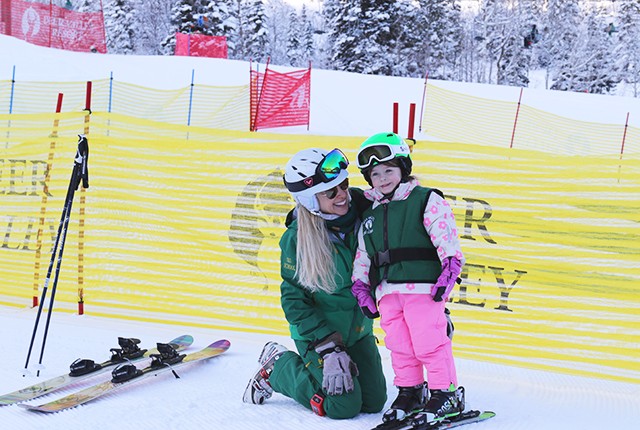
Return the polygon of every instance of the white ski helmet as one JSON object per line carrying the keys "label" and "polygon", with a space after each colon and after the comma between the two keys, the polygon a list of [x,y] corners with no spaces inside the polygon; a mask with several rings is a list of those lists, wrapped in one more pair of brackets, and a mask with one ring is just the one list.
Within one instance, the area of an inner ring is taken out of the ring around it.
{"label": "white ski helmet", "polygon": [[284,183],[295,201],[313,213],[321,212],[316,194],[328,190],[341,184],[348,176],[347,167],[349,163],[345,155],[338,148],[328,151],[318,148],[310,148],[298,152],[289,160],[285,168]]}

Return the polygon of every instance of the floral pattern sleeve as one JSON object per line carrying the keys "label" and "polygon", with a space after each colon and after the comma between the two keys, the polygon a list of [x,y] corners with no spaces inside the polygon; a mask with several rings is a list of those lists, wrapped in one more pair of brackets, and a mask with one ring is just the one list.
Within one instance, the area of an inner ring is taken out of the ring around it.
{"label": "floral pattern sleeve", "polygon": [[437,250],[438,255],[441,261],[447,257],[456,257],[464,266],[465,260],[461,248],[458,236],[458,230],[455,222],[455,218],[450,206],[446,200],[436,193],[432,192],[428,200],[423,217],[423,224],[433,243]]}
{"label": "floral pattern sleeve", "polygon": [[369,272],[371,264],[371,261],[366,251],[363,236],[363,231],[361,226],[358,232],[358,246],[355,255],[353,268],[352,281],[360,280],[369,286]]}

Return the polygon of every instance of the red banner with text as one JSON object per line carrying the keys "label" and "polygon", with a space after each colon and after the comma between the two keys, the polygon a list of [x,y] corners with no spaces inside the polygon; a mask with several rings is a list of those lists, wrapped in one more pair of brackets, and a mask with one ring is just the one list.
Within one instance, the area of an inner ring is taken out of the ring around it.
{"label": "red banner with text", "polygon": [[81,12],[54,5],[50,2],[32,2],[24,0],[0,0],[0,33],[16,37],[36,45],[81,52],[95,52],[106,53],[104,21],[102,9],[90,12]]}

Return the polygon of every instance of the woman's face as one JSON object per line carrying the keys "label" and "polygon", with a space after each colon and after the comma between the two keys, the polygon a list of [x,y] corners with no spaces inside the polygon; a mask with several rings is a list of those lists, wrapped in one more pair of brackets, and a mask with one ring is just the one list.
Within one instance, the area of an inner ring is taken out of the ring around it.
{"label": "woman's face", "polygon": [[401,168],[384,163],[376,165],[372,168],[370,176],[371,182],[373,187],[384,195],[390,194],[396,189],[402,178]]}
{"label": "woman's face", "polygon": [[316,194],[319,204],[321,212],[328,214],[332,214],[340,216],[345,215],[349,210],[348,179],[346,179],[339,185],[329,190],[322,192]]}

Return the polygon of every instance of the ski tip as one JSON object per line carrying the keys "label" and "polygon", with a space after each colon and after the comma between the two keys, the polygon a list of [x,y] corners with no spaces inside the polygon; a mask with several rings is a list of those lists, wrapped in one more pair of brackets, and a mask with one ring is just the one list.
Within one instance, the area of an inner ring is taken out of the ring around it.
{"label": "ski tip", "polygon": [[192,344],[194,340],[193,336],[189,335],[182,335],[169,342],[170,343],[182,345],[190,345]]}
{"label": "ski tip", "polygon": [[225,339],[221,339],[212,343],[207,347],[210,348],[220,348],[224,350],[227,350],[230,346],[230,341]]}

